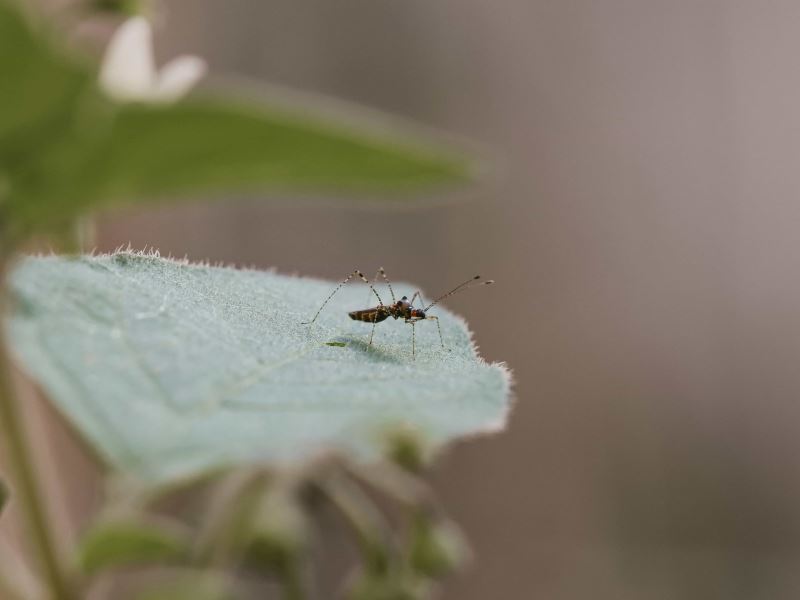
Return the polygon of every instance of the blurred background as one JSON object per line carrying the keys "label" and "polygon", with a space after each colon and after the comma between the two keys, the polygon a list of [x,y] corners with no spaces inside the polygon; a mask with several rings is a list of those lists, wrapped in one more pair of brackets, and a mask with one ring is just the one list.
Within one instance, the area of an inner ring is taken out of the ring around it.
{"label": "blurred background", "polygon": [[800,4],[787,0],[493,0],[336,0],[164,0],[165,16],[156,44],[162,60],[187,51],[204,55],[216,75],[261,80],[334,96],[388,111],[481,144],[499,165],[494,181],[465,193],[464,201],[390,210],[311,201],[267,202],[258,197],[101,217],[98,246],[104,251],[128,243],[198,260],[222,261],[338,280],[355,267],[372,272],[382,264],[394,280],[413,281],[432,294],[477,273],[498,279],[498,286],[455,298],[447,304],[469,320],[485,358],[506,361],[515,372],[516,405],[506,434],[461,444],[440,461],[433,478],[443,500],[473,542],[477,559],[470,570],[447,585],[445,599],[787,599],[800,597],[800,280]]}

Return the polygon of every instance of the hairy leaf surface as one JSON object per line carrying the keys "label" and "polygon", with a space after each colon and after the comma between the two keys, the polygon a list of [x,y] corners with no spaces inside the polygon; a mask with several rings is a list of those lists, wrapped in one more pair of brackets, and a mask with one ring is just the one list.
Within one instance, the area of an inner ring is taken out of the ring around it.
{"label": "hairy leaf surface", "polygon": [[[350,320],[346,312],[376,304],[365,285],[348,284],[334,297],[313,327],[304,325],[336,285],[332,282],[285,276],[269,272],[204,266],[127,252],[113,255],[72,258],[46,257],[25,259],[10,277],[15,305],[8,329],[12,346],[29,373],[42,385],[58,408],[114,468],[153,482],[187,476],[220,466],[254,461],[291,461],[331,447],[371,460],[384,451],[385,434],[398,426],[412,427],[435,446],[465,434],[494,430],[502,426],[507,409],[509,382],[504,368],[481,361],[462,320],[437,306],[446,347],[442,350],[434,321],[417,324],[417,360],[411,356],[411,326],[391,319],[377,325],[373,349],[366,347],[371,325]],[[395,283],[396,292],[410,296],[416,288]],[[387,289],[378,287],[386,302],[390,298]]]}

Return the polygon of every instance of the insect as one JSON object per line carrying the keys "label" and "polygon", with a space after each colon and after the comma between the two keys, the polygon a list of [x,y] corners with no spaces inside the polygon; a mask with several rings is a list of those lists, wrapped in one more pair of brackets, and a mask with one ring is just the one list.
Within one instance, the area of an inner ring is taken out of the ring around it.
{"label": "insect", "polygon": [[[355,270],[346,277],[331,293],[322,304],[311,320],[302,324],[313,324],[326,305],[338,291],[354,277],[358,277],[368,285],[371,292],[378,299],[378,306],[354,311],[348,313],[349,317],[354,320],[372,324],[369,340],[368,348],[371,348],[376,324],[391,318],[401,319],[412,326],[412,358],[416,357],[415,324],[423,320],[435,320],[436,322],[441,344],[444,349],[444,344],[438,317],[426,314],[428,310],[446,298],[474,286],[493,284],[493,280],[481,280],[481,276],[476,276],[469,279],[425,306],[421,291],[417,290],[409,300],[406,295],[397,300],[390,282],[382,266],[375,275],[374,282],[380,276],[388,288],[392,300],[391,304],[384,304],[381,297],[370,282],[361,271]],[[418,297],[423,307],[414,307],[414,303]]]}

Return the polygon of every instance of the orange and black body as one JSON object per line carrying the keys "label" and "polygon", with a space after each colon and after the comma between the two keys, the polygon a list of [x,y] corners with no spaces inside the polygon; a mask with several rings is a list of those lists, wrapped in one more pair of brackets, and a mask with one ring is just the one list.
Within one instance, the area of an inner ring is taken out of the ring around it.
{"label": "orange and black body", "polygon": [[400,300],[389,306],[383,305],[377,307],[349,312],[350,319],[370,323],[378,323],[392,317],[396,320],[401,318],[407,321],[427,318],[423,309],[413,308],[406,295]]}
{"label": "orange and black body", "polygon": [[373,308],[354,311],[348,313],[351,319],[369,323],[376,323],[381,322],[392,316],[389,307],[382,306]]}

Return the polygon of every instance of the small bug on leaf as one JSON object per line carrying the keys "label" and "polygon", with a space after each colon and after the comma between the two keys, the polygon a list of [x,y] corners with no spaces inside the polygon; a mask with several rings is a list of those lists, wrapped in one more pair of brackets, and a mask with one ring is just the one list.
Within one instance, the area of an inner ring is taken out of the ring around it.
{"label": "small bug on leaf", "polygon": [[[387,285],[392,298],[391,304],[384,304],[380,296],[372,284],[359,270],[355,270],[346,277],[331,293],[322,304],[311,320],[302,324],[313,324],[326,305],[339,290],[354,277],[358,277],[367,284],[378,301],[378,306],[354,311],[348,313],[351,319],[373,324],[369,339],[368,348],[371,348],[376,324],[391,317],[396,320],[402,318],[404,322],[412,326],[412,358],[416,357],[415,324],[423,320],[435,320],[443,349],[444,344],[438,317],[426,314],[428,310],[446,298],[457,293],[478,285],[488,285],[495,282],[491,280],[481,280],[481,276],[475,276],[457,286],[453,289],[425,306],[421,292],[417,290],[409,300],[406,295],[397,300],[384,269],[380,267],[374,279],[380,276]],[[423,308],[413,306],[418,297]]]}

